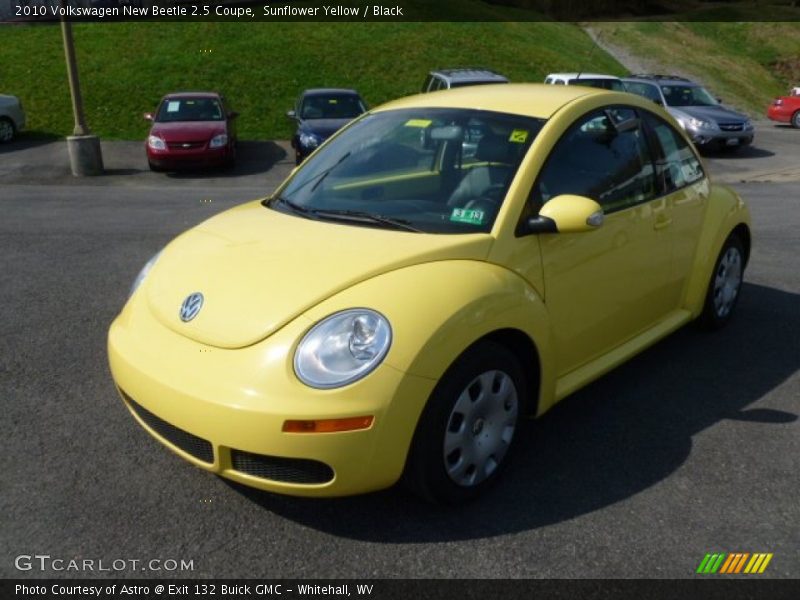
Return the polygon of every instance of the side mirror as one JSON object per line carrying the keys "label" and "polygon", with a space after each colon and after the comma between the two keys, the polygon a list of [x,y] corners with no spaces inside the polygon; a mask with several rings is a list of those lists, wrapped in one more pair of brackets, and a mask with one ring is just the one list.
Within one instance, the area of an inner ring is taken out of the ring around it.
{"label": "side mirror", "polygon": [[723,102],[722,98],[718,97],[716,99],[718,103],[722,104]]}
{"label": "side mirror", "polygon": [[660,106],[664,106],[664,104],[662,100],[660,99],[653,99],[653,102],[658,105]]}
{"label": "side mirror", "polygon": [[235,111],[231,111],[228,115],[229,119],[233,119],[237,118],[240,114],[239,112]]}
{"label": "side mirror", "polygon": [[154,120],[154,116],[153,113],[149,113],[149,112],[143,114],[143,118],[148,121],[152,121]]}
{"label": "side mirror", "polygon": [[587,197],[565,194],[555,197],[544,204],[538,216],[530,218],[527,223],[529,233],[578,233],[591,231],[601,226],[604,220],[603,208],[595,201]]}
{"label": "side mirror", "polygon": [[296,113],[294,110],[290,110],[286,112],[286,114],[287,118],[292,119],[296,119],[297,117]]}

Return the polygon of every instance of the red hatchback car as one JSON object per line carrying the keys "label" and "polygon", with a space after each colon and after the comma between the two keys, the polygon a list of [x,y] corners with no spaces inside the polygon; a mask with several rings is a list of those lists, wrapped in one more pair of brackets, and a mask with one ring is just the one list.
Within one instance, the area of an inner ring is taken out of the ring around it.
{"label": "red hatchback car", "polygon": [[793,95],[789,96],[785,96],[775,99],[769,107],[767,114],[768,118],[774,121],[785,123],[789,123],[795,128],[800,129],[800,95]]}
{"label": "red hatchback car", "polygon": [[146,112],[144,118],[153,122],[146,143],[146,150],[150,168],[155,171],[168,170],[184,167],[231,166],[235,165],[237,140],[234,122],[239,113],[230,110],[223,96],[212,92],[188,92],[169,94],[163,97],[155,114]]}

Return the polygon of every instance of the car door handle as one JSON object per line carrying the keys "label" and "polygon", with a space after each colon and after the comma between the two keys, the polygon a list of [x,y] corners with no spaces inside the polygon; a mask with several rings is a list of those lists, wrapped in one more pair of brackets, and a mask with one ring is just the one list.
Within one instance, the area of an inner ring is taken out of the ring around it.
{"label": "car door handle", "polygon": [[673,219],[664,217],[666,218],[660,218],[655,221],[654,226],[654,230],[660,230],[665,228],[671,225]]}

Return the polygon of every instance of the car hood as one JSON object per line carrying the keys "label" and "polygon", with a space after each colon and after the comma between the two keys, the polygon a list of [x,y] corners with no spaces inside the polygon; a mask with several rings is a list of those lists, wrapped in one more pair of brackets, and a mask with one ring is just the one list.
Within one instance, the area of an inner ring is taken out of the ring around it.
{"label": "car hood", "polygon": [[164,122],[154,123],[150,132],[151,135],[157,135],[168,142],[185,142],[207,140],[218,134],[226,133],[226,125],[224,121],[194,121],[192,122]]}
{"label": "car hood", "polygon": [[684,107],[671,107],[670,111],[677,119],[682,117],[685,119],[691,117],[705,121],[718,122],[741,122],[747,120],[747,116],[722,106],[686,106]]}
{"label": "car hood", "polygon": [[[424,234],[311,220],[275,211],[253,202],[222,213],[180,236],[165,249],[148,275],[144,289],[150,310],[160,322],[177,333],[202,343],[223,348],[240,348],[259,342],[310,308],[340,291],[379,274],[411,265],[446,259],[485,260],[493,239],[487,234],[447,235]],[[183,323],[179,313],[184,300],[195,291],[203,294],[203,304],[195,319]],[[421,290],[397,290],[397,293],[425,293]]]}
{"label": "car hood", "polygon": [[315,119],[302,121],[299,126],[299,131],[314,134],[325,140],[353,119],[347,119]]}

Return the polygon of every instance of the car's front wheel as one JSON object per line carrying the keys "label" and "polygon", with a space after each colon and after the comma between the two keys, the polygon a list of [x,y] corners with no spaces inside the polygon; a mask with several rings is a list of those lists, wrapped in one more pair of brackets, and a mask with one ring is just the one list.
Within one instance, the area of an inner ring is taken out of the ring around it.
{"label": "car's front wheel", "polygon": [[13,123],[10,119],[2,117],[4,118],[0,118],[0,143],[10,141],[14,138],[16,131]]}
{"label": "car's front wheel", "polygon": [[448,371],[434,390],[417,426],[404,475],[405,482],[418,494],[437,503],[454,504],[472,499],[493,483],[507,464],[517,432],[525,391],[525,379],[518,358],[503,346],[485,340],[468,349]]}
{"label": "car's front wheel", "polygon": [[791,119],[791,123],[792,127],[799,129],[800,129],[800,109],[793,114],[793,115]]}
{"label": "car's front wheel", "polygon": [[703,311],[700,318],[700,323],[708,329],[718,329],[725,325],[731,318],[739,298],[742,283],[745,264],[745,256],[744,247],[740,238],[737,234],[733,233],[728,237],[721,250],[716,262],[709,284]]}

